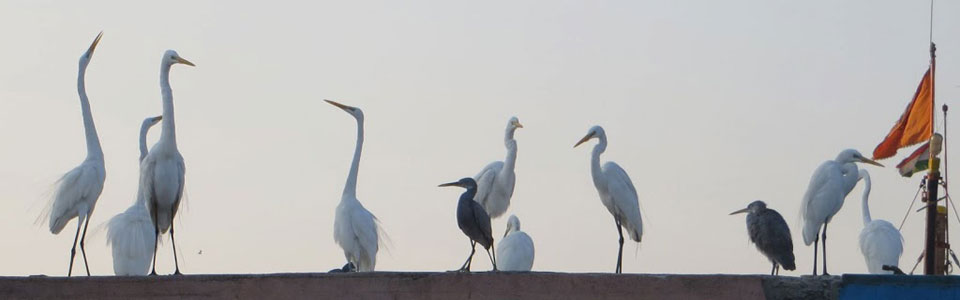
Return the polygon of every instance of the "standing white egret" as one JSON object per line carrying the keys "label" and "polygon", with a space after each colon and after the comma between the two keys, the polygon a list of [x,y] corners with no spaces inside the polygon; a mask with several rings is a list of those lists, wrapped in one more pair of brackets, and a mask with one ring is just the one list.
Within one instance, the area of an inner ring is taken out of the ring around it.
{"label": "standing white egret", "polygon": [[864,189],[862,195],[862,210],[864,226],[859,236],[859,245],[869,271],[872,274],[893,274],[893,271],[884,271],[882,266],[886,265],[898,267],[900,258],[903,251],[903,239],[901,234],[897,228],[889,222],[884,220],[872,220],[869,210],[868,200],[871,189],[871,181],[869,173],[864,169],[859,169],[859,176],[864,182]]}
{"label": "standing white egret", "polygon": [[[116,275],[126,276],[139,275],[137,276],[147,275],[150,270],[152,256],[156,243],[155,229],[142,194],[142,189],[138,187],[136,201],[125,211],[111,218],[107,225],[107,243],[112,246],[113,267]],[[142,161],[147,155],[146,137],[149,129],[161,120],[162,116],[145,118],[142,124],[139,138],[140,152],[139,160]]]}
{"label": "standing white egret", "polygon": [[[183,192],[185,180],[185,166],[183,158],[177,147],[173,99],[172,92],[169,81],[169,74],[171,67],[175,64],[195,65],[189,61],[180,57],[176,51],[166,50],[161,60],[160,83],[162,98],[162,130],[161,137],[142,161],[140,167],[140,187],[154,226],[155,239],[159,239],[161,233],[165,233],[169,228],[174,255],[175,269],[174,275],[180,275],[177,259],[173,220],[177,212]],[[153,264],[151,275],[156,275],[156,248],[155,246]]]}
{"label": "standing white egret", "polygon": [[813,275],[817,275],[817,250],[819,240],[818,236],[822,226],[823,252],[823,274],[827,276],[826,249],[826,237],[827,225],[835,214],[841,209],[845,198],[855,186],[859,177],[858,169],[854,162],[867,163],[883,167],[879,163],[864,157],[855,149],[845,149],[835,159],[826,161],[817,168],[812,176],[807,190],[802,200],[801,211],[803,222],[803,235],[805,246],[814,243],[814,260]]}
{"label": "standing white egret", "polygon": [[[94,51],[102,36],[102,31],[96,38],[79,60],[79,67],[77,87],[80,100],[83,124],[86,138],[87,156],[81,164],[65,174],[58,180],[55,194],[41,218],[48,218],[50,233],[59,234],[70,220],[77,218],[78,222],[74,241],[70,253],[70,260],[68,270],[68,276],[72,276],[72,267],[75,256],[78,239],[88,277],[90,274],[84,244],[86,229],[95,206],[103,188],[105,177],[104,156],[93,119],[88,98],[85,91],[85,73]],[[81,226],[84,230],[81,236]]]}
{"label": "standing white egret", "polygon": [[497,266],[500,271],[530,271],[534,262],[535,252],[534,244],[530,236],[521,230],[519,218],[512,214],[508,220],[506,231],[503,238],[496,247],[496,250],[499,254],[497,261]]}
{"label": "standing white egret", "polygon": [[355,118],[357,122],[357,141],[352,163],[341,198],[336,210],[334,229],[334,237],[337,244],[344,250],[344,254],[349,263],[353,263],[356,271],[365,272],[371,272],[375,270],[377,253],[379,248],[381,230],[376,217],[363,206],[359,201],[356,194],[358,171],[363,143],[364,127],[364,116],[361,109],[345,105],[329,100],[325,101],[343,110]]}
{"label": "standing white egret", "polygon": [[489,164],[482,169],[474,178],[478,185],[478,189],[477,194],[474,200],[482,205],[491,218],[496,218],[502,215],[506,211],[510,204],[515,185],[515,174],[514,170],[517,156],[517,142],[514,138],[515,131],[519,128],[523,128],[517,117],[511,117],[508,122],[504,139],[504,143],[507,150],[507,154],[504,161],[496,161]]}
{"label": "standing white egret", "polygon": [[622,273],[622,253],[624,240],[622,229],[626,229],[630,238],[637,243],[641,242],[642,236],[642,220],[636,190],[625,170],[614,162],[609,161],[600,166],[600,154],[604,152],[607,146],[607,139],[604,129],[600,126],[593,126],[583,138],[574,145],[574,147],[596,137],[600,142],[593,148],[591,163],[591,171],[594,183],[603,204],[614,217],[619,236],[619,249],[615,273]]}

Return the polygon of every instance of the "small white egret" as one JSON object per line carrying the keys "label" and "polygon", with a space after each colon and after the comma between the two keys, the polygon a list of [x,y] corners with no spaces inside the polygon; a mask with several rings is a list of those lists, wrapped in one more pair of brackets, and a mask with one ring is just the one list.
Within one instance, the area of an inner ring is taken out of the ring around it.
{"label": "small white egret", "polygon": [[357,122],[357,141],[352,163],[341,198],[336,210],[334,229],[334,237],[336,242],[343,250],[348,263],[343,270],[352,270],[348,267],[352,262],[357,272],[371,272],[375,270],[377,253],[379,249],[382,231],[376,217],[363,206],[357,198],[357,181],[359,165],[363,143],[364,127],[364,116],[361,109],[345,105],[329,100],[325,101],[343,110],[355,118]]}
{"label": "small white egret", "polygon": [[[140,276],[147,275],[150,270],[152,256],[156,243],[155,229],[139,186],[136,201],[125,211],[111,218],[107,224],[107,243],[112,246],[113,267],[116,275],[125,276]],[[139,138],[140,152],[140,162],[144,159],[148,153],[147,148],[146,137],[149,129],[160,121],[162,116],[145,118],[142,124]]]}
{"label": "small white egret", "polygon": [[496,252],[500,252],[497,262],[498,269],[502,271],[530,271],[534,262],[535,252],[534,244],[530,236],[526,233],[521,231],[519,218],[512,214],[508,219],[506,232],[496,248]]}
{"label": "small white egret", "polygon": [[439,187],[456,186],[467,189],[461,195],[458,201],[457,210],[457,216],[458,226],[465,235],[469,238],[472,250],[466,261],[458,271],[465,272],[469,272],[471,266],[476,244],[479,243],[485,248],[493,266],[493,271],[498,271],[496,259],[495,248],[491,251],[494,241],[492,234],[492,230],[489,216],[480,204],[473,200],[476,194],[477,189],[477,185],[474,179],[467,177],[454,182],[440,184]]}
{"label": "small white egret", "polygon": [[893,274],[893,271],[884,271],[882,266],[886,265],[898,267],[900,258],[903,251],[903,239],[901,234],[897,228],[889,222],[884,220],[872,220],[869,210],[868,200],[871,189],[871,181],[869,173],[864,169],[859,169],[859,176],[864,182],[864,189],[862,195],[862,210],[864,226],[859,236],[859,245],[869,271],[872,274]]}
{"label": "small white egret", "polygon": [[510,204],[515,185],[515,174],[514,170],[517,156],[517,142],[514,138],[515,131],[519,128],[523,128],[517,117],[511,117],[507,124],[504,142],[507,152],[505,160],[492,162],[482,169],[474,178],[478,185],[478,189],[477,194],[474,200],[482,205],[491,218],[497,218],[505,213]]}
{"label": "small white egret", "polygon": [[622,273],[622,253],[624,240],[622,229],[626,229],[630,238],[637,243],[641,242],[642,236],[642,221],[636,189],[625,170],[613,161],[609,161],[600,166],[600,154],[604,152],[607,146],[607,139],[604,129],[600,126],[593,126],[583,138],[574,145],[575,147],[591,139],[595,138],[599,140],[598,144],[593,149],[591,161],[591,171],[594,184],[599,194],[602,203],[614,217],[619,236],[619,249],[615,273]]}
{"label": "small white egret", "polygon": [[[104,156],[93,119],[88,98],[85,91],[85,75],[87,67],[102,36],[102,31],[80,58],[77,87],[80,100],[83,124],[86,138],[87,156],[82,163],[62,176],[57,182],[56,191],[47,209],[40,218],[49,218],[49,228],[51,233],[59,234],[70,220],[77,218],[78,222],[74,241],[70,253],[70,260],[68,270],[68,276],[72,276],[72,267],[75,256],[78,239],[88,277],[90,274],[84,247],[85,236],[90,218],[103,188],[105,177]],[[81,236],[81,226],[84,230]]]}
{"label": "small white egret", "polygon": [[857,150],[849,149],[843,151],[833,160],[826,161],[817,168],[812,176],[808,187],[802,199],[801,211],[803,222],[803,235],[805,246],[814,243],[814,258],[813,275],[817,275],[817,251],[819,239],[818,235],[822,228],[823,250],[823,275],[827,275],[826,248],[826,237],[827,225],[835,214],[841,209],[845,198],[855,186],[859,178],[858,169],[854,162],[867,163],[883,167],[882,165],[870,159],[863,157]]}
{"label": "small white egret", "polygon": [[[172,91],[169,80],[169,74],[171,67],[175,64],[195,65],[189,61],[180,57],[176,51],[168,50],[162,56],[160,74],[160,83],[162,98],[162,132],[159,140],[142,161],[140,167],[140,184],[141,190],[155,228],[155,240],[159,239],[161,233],[165,233],[169,228],[174,255],[175,269],[174,275],[180,275],[177,259],[173,220],[178,210],[183,193],[185,178],[185,166],[183,158],[177,147],[174,111]],[[156,275],[156,248],[155,246],[153,264],[151,275]]]}

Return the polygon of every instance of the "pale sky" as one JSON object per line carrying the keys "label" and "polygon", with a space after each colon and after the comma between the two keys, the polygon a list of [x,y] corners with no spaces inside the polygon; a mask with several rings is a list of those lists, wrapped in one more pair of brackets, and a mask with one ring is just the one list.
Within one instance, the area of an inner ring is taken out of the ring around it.
{"label": "pale sky", "polygon": [[[316,1],[308,3],[269,1],[165,1],[145,3],[124,1],[0,1],[0,28],[4,28],[0,80],[0,223],[0,275],[65,275],[75,222],[57,236],[35,222],[57,178],[83,161],[85,150],[76,83],[77,60],[100,30],[105,32],[86,74],[87,90],[106,157],[107,180],[91,222],[86,246],[93,274],[112,275],[112,263],[104,232],[93,230],[134,202],[138,169],[137,136],[141,119],[161,113],[158,80],[160,54],[171,48],[198,67],[174,66],[172,75],[179,147],[186,161],[186,202],[176,224],[183,273],[325,272],[346,262],[332,235],[333,221],[355,143],[355,123],[348,114],[320,100],[330,98],[365,110],[366,134],[358,191],[361,202],[381,220],[393,243],[378,255],[378,271],[440,271],[458,268],[469,251],[467,239],[456,226],[455,207],[462,189],[435,186],[477,173],[488,162],[504,159],[503,133],[508,117],[517,115],[526,128],[518,130],[517,185],[508,214],[517,214],[536,245],[535,271],[613,272],[618,244],[613,219],[600,202],[589,173],[590,144],[571,148],[594,125],[603,125],[611,143],[601,160],[614,160],[627,170],[639,192],[645,227],[642,246],[625,245],[624,273],[768,273],[771,265],[748,241],[743,216],[726,215],[759,198],[783,214],[792,228],[798,269],[785,275],[810,274],[813,249],[801,243],[799,203],[815,167],[848,147],[870,154],[902,112],[928,65],[929,4],[913,1],[494,1],[475,3],[440,1]],[[960,93],[958,2],[937,2],[934,38],[939,48],[937,101],[951,103]],[[829,269],[833,274],[867,272],[856,241],[861,227],[860,184],[829,227]],[[883,162],[888,168],[867,167],[873,177],[872,216],[899,224],[920,182],[900,177],[892,166],[913,149]],[[903,229],[905,249],[900,266],[909,271],[921,250],[924,214],[912,213]],[[174,270],[169,240],[160,247],[158,272],[166,275]],[[474,270],[489,270],[490,263],[481,251],[475,258]],[[498,240],[507,217],[492,220]],[[159,135],[159,126],[151,134],[151,144]],[[84,272],[78,259],[74,274]]]}

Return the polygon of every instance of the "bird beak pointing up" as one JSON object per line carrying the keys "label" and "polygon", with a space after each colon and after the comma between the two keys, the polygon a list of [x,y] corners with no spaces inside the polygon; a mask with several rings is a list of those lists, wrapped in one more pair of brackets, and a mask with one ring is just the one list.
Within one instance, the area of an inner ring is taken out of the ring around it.
{"label": "bird beak pointing up", "polygon": [[883,165],[873,160],[865,158],[860,158],[859,161],[865,163],[875,165],[880,167],[884,167]]}
{"label": "bird beak pointing up", "polygon": [[748,212],[749,208],[743,208],[745,209],[738,210],[729,214],[729,215],[733,215],[737,214],[744,213]]}
{"label": "bird beak pointing up", "polygon": [[593,137],[593,133],[590,133],[585,136],[579,141],[574,145],[574,148],[585,142],[589,140]]}
{"label": "bird beak pointing up", "polygon": [[102,32],[103,34],[102,30],[95,39],[91,45],[88,49],[87,54],[88,57],[91,57],[102,36]]}
{"label": "bird beak pointing up", "polygon": [[459,182],[449,182],[451,183],[446,183],[438,185],[438,187],[458,186],[461,186]]}

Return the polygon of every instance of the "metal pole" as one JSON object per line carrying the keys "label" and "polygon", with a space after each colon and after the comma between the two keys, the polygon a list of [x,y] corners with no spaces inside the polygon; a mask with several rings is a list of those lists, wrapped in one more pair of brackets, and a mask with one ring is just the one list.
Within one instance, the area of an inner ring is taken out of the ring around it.
{"label": "metal pole", "polygon": [[924,271],[924,275],[936,275],[937,256],[936,253],[937,206],[937,198],[939,175],[939,159],[934,157],[930,157],[930,171],[927,177],[927,186],[926,213],[927,217],[926,221],[925,244]]}

